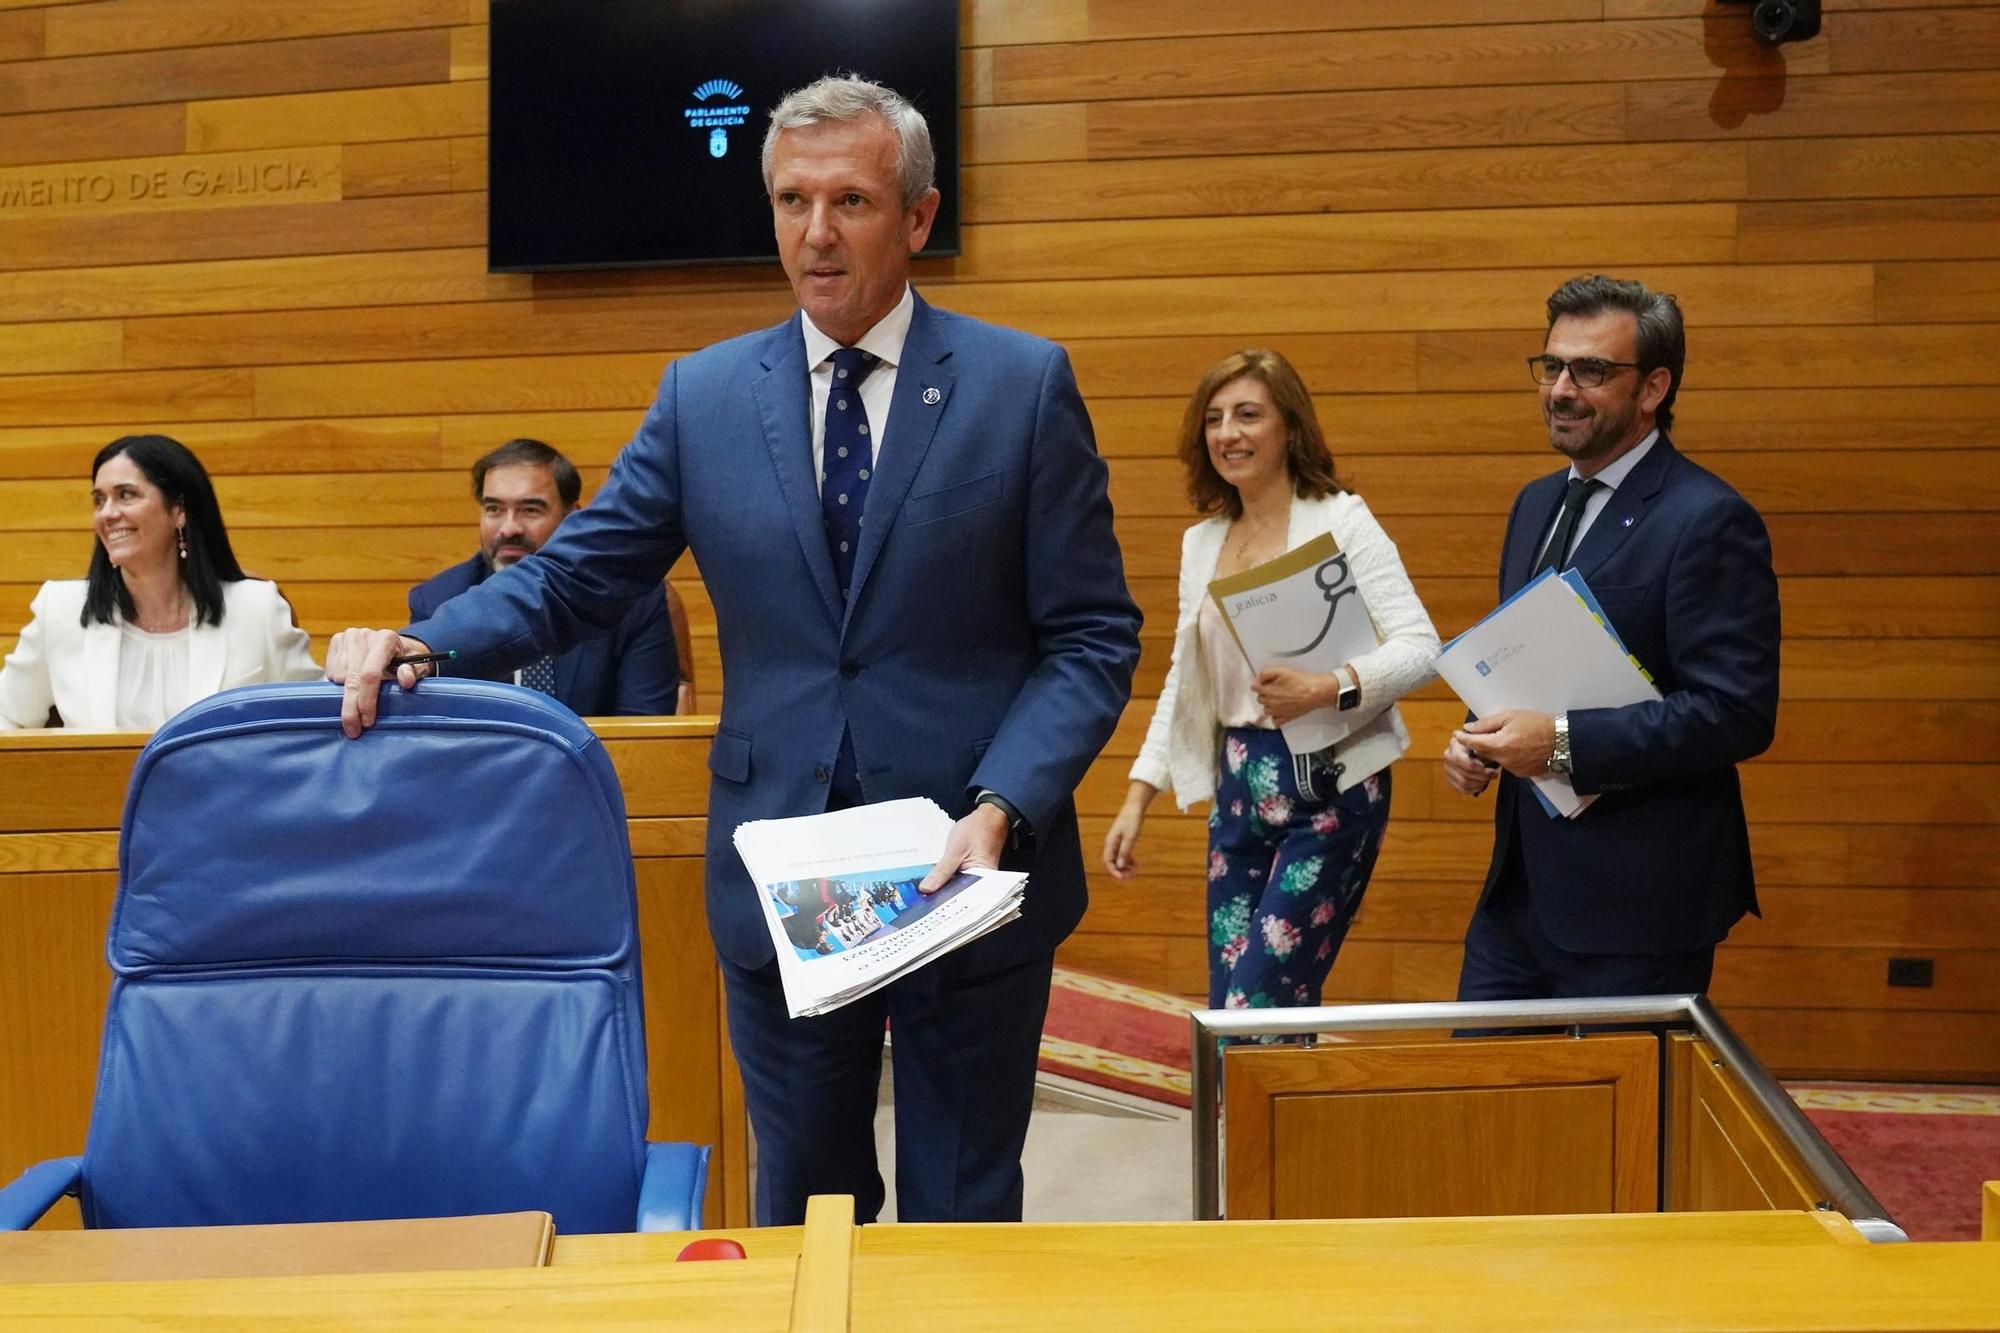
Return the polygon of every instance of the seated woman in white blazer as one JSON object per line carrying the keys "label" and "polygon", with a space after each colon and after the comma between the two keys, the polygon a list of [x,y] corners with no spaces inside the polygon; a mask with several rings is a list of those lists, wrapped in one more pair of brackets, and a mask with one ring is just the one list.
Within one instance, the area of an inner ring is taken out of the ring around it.
{"label": "seated woman in white blazer", "polygon": [[93,462],[91,498],[96,542],[86,579],[45,582],[32,602],[32,618],[0,669],[0,729],[49,726],[51,710],[69,728],[152,730],[193,702],[229,687],[269,681],[315,679],[322,674],[276,585],[245,576],[231,549],[212,483],[198,459],[180,443],[163,435],[126,436],[104,447]]}
{"label": "seated woman in white blazer", "polygon": [[[1179,611],[1171,665],[1122,805],[1106,839],[1102,858],[1114,878],[1131,877],[1146,809],[1161,789],[1171,785],[1182,808],[1209,799],[1208,925],[1211,1007],[1315,1006],[1373,870],[1390,806],[1390,766],[1410,744],[1394,701],[1432,678],[1440,641],[1390,541],[1363,501],[1340,483],[1307,389],[1291,365],[1273,350],[1249,349],[1224,358],[1205,374],[1189,403],[1178,444],[1192,502],[1207,517],[1184,533],[1179,581]],[[1253,673],[1206,590],[1210,582],[1264,563],[1316,536],[1330,533],[1345,556],[1382,642],[1329,675],[1280,666]],[[1294,757],[1277,727],[1303,713],[1329,706],[1352,710],[1357,726],[1331,751]]]}

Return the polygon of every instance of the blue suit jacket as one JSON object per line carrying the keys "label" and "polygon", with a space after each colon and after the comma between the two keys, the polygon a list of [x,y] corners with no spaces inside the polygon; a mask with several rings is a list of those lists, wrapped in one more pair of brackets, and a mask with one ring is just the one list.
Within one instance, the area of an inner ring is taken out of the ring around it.
{"label": "blue suit jacket", "polygon": [[1101,460],[1065,353],[1048,341],[937,310],[917,299],[868,498],[849,596],[843,602],[829,556],[811,458],[808,375],[799,318],[691,354],[668,368],[653,407],[590,505],[570,516],[537,555],[408,629],[427,643],[513,664],[610,624],[687,549],[694,551],[715,607],[727,688],[712,749],[706,872],[709,920],[720,953],[746,968],[773,955],[755,893],[730,840],[740,821],[823,811],[843,731],[850,730],[866,800],[927,796],[957,818],[983,787],[1010,799],[1035,829],[1024,917],[947,960],[968,972],[1048,953],[1083,915],[1086,885],[1071,795],[1121,715],[1138,653],[1138,613],[1126,590]]}
{"label": "blue suit jacket", "polygon": [[[1774,733],[1779,689],[1780,607],[1766,529],[1756,510],[1724,481],[1679,454],[1664,433],[1591,524],[1573,558],[1627,648],[1644,665],[1665,697],[1658,702],[1569,713],[1575,787],[1602,797],[1574,820],[1550,818],[1518,779],[1502,775],[1496,811],[1497,839],[1484,893],[1492,893],[1513,840],[1518,839],[1538,922],[1552,941],[1573,952],[1650,954],[1686,951],[1717,943],[1756,902],[1747,829],[1735,765],[1766,750]],[[1567,470],[1532,482],[1518,495],[1509,518],[1500,575],[1503,600],[1526,583],[1563,499]]]}
{"label": "blue suit jacket", "polygon": [[[610,634],[583,640],[557,658],[555,665],[555,697],[580,716],[669,715],[675,713],[682,671],[663,588],[656,588],[633,604]],[[409,612],[414,622],[429,619],[443,603],[486,580],[490,571],[477,554],[409,590]],[[490,661],[448,663],[439,674],[507,682],[512,680],[513,666],[502,668]]]}

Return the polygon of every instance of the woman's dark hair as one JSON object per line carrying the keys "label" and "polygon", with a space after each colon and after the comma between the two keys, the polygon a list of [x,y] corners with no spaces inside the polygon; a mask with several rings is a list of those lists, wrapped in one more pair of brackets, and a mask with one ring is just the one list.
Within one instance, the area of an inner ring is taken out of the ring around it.
{"label": "woman's dark hair", "polygon": [[[167,506],[182,510],[186,556],[177,563],[181,580],[191,597],[196,624],[221,624],[225,611],[223,584],[246,578],[231,548],[210,477],[196,456],[178,441],[163,435],[136,435],[117,438],[98,452],[90,468],[92,482],[106,462],[120,455],[126,455],[161,493]],[[128,621],[136,619],[136,608],[119,572],[111,562],[101,541],[94,541],[81,623],[113,623],[114,612]]]}
{"label": "woman's dark hair", "polygon": [[1242,501],[1234,486],[1223,479],[1213,466],[1206,441],[1206,413],[1212,397],[1227,384],[1247,376],[1264,384],[1285,422],[1287,441],[1286,464],[1299,498],[1320,498],[1344,492],[1348,487],[1339,479],[1310,395],[1294,367],[1278,351],[1250,347],[1227,356],[1210,367],[1198,383],[1186,407],[1177,449],[1186,473],[1187,492],[1196,511],[1203,514],[1225,513],[1233,520],[1242,515]]}

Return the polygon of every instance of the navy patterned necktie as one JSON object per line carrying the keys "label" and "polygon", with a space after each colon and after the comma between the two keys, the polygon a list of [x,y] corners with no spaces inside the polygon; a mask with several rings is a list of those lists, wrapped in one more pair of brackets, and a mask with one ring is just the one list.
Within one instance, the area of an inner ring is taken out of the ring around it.
{"label": "navy patterned necktie", "polygon": [[555,657],[546,655],[526,664],[521,668],[520,683],[525,687],[554,697],[556,693],[554,666]]}
{"label": "navy patterned necktie", "polygon": [[1602,489],[1604,483],[1573,477],[1568,483],[1561,513],[1542,556],[1535,569],[1536,576],[1549,568],[1559,571],[1567,567],[1573,541],[1589,497],[1595,490]]}
{"label": "navy patterned necktie", "polygon": [[853,347],[839,347],[832,354],[833,374],[826,404],[822,470],[822,510],[829,547],[841,593],[848,591],[860,539],[860,529],[869,480],[873,469],[870,429],[860,393],[860,384],[880,361],[872,354]]}

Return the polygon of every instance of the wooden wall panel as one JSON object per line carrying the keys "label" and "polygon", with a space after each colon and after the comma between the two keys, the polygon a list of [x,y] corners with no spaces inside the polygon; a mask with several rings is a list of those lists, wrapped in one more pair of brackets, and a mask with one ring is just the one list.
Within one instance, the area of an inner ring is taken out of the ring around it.
{"label": "wooden wall panel", "polygon": [[440,26],[468,22],[484,14],[484,0],[315,0],[308,4],[272,5],[262,0],[103,0],[51,11],[47,18],[46,55],[57,56],[102,52],[236,44],[288,38]]}
{"label": "wooden wall panel", "polygon": [[1740,205],[1737,226],[1738,257],[1749,262],[1890,258],[1929,259],[1991,258],[2000,244],[2000,199],[1975,197],[1962,199],[1850,200],[1837,203],[1802,202]]}
{"label": "wooden wall panel", "polygon": [[450,39],[446,30],[370,33],[221,47],[187,47],[164,51],[42,59],[0,66],[0,114],[217,97],[240,97],[303,91],[436,82],[449,76]]}
{"label": "wooden wall panel", "polygon": [[[198,422],[153,421],[149,424],[185,442],[217,475],[279,471],[304,456],[319,465],[361,472],[447,466],[440,449],[441,427],[437,419],[362,418],[345,420]],[[89,459],[107,438],[101,426],[0,428],[0,475],[10,478],[40,477],[65,478],[79,484]]]}
{"label": "wooden wall panel", "polygon": [[487,92],[484,82],[446,83],[410,88],[298,94],[187,103],[185,124],[188,149],[205,151],[282,147],[333,142],[344,144],[455,135],[484,131]]}
{"label": "wooden wall panel", "polygon": [[1976,6],[1963,8],[1912,8],[1913,12],[1871,12],[1836,14],[1826,18],[1822,28],[1832,54],[1831,69],[1837,73],[1898,70],[1989,69],[2000,63],[2000,13]]}
{"label": "wooden wall panel", "polygon": [[[1602,0],[1604,18],[1666,17],[1699,15],[1714,8],[1711,0]],[[1934,9],[1937,0],[1825,0],[1823,11],[1828,14],[1852,11]],[[1962,0],[1961,7],[1972,8],[1994,5],[1995,0]]]}
{"label": "wooden wall panel", "polygon": [[185,143],[184,115],[171,104],[12,115],[0,119],[0,164],[74,162],[178,152]]}
{"label": "wooden wall panel", "polygon": [[1091,162],[1046,158],[1072,127],[1043,108],[1027,108],[1045,122],[1022,127],[1017,136],[975,137],[980,118],[968,130],[964,188],[968,215],[994,221],[1195,215],[1260,216],[1301,212],[1593,203],[1618,195],[1634,179],[1649,179],[1658,189],[1648,197],[1680,200],[1897,198],[1993,194],[2000,186],[1999,135],[1917,135],[1705,144],[1698,152],[1678,144],[1343,152],[1247,157],[1234,148],[1231,156]]}
{"label": "wooden wall panel", "polygon": [[[1730,26],[1729,50],[1707,50],[1703,22],[1684,20],[1589,23],[1517,20],[1476,26],[1299,31],[1276,43],[1265,33],[1001,48],[990,60],[991,100],[1004,103],[1149,98],[1165,92],[1184,98],[1338,90],[1600,82],[1607,62],[1627,62],[1634,78],[1679,79],[1708,75],[1717,63],[1752,58],[1749,30]],[[1831,68],[1829,42],[1801,48],[1804,72],[1825,73]]]}
{"label": "wooden wall panel", "polygon": [[488,157],[486,141],[483,136],[456,137],[450,141],[450,185],[453,190],[486,190],[488,185]]}
{"label": "wooden wall panel", "polygon": [[374,196],[441,192],[451,189],[451,142],[440,139],[418,139],[344,145],[343,151],[347,198]]}
{"label": "wooden wall panel", "polygon": [[[1194,215],[1256,216],[1324,211],[1363,211],[1601,203],[1636,178],[1653,182],[1649,197],[1697,201],[1741,199],[1749,190],[1749,153],[1725,149],[1694,154],[1676,147],[1635,145],[1609,150],[1593,147],[1370,151],[1246,156],[1239,141],[1227,156],[1130,161],[1015,158],[971,154],[970,138],[963,188],[968,216],[990,221],[1044,221],[1078,217],[1117,218]],[[1765,198],[1801,197],[1801,193],[1774,192]]]}
{"label": "wooden wall panel", "polygon": [[[109,422],[115,435],[132,423],[163,419],[197,419],[234,418],[250,416],[251,372],[242,369],[9,376],[0,397],[0,426]],[[91,450],[78,463],[86,468]]]}
{"label": "wooden wall panel", "polygon": [[1622,207],[1444,210],[1416,214],[1330,213],[1242,218],[1218,217],[1008,224],[967,227],[963,254],[950,264],[953,278],[1010,281],[1041,278],[1166,277],[1217,273],[1295,273],[1304,268],[1344,272],[1481,267],[1536,267],[1575,262],[1677,264],[1732,263],[1737,256],[1736,206],[1727,204]]}
{"label": "wooden wall panel", "polygon": [[127,357],[134,366],[270,365],[396,359],[460,359],[531,354],[645,351],[658,358],[670,348],[690,348],[785,315],[783,298],[768,290],[756,291],[555,300],[491,301],[453,306],[406,303],[332,311],[307,323],[287,311],[170,317],[131,322]]}
{"label": "wooden wall panel", "polygon": [[[44,40],[43,16],[39,13],[0,12],[0,60],[12,61],[33,59],[42,53]],[[0,5],[0,11],[5,11],[6,5]]]}
{"label": "wooden wall panel", "polygon": [[1989,318],[2000,295],[2000,264],[1988,261],[1947,261],[1882,264],[1877,266],[1876,301],[1878,316],[1886,320],[1907,321],[1918,319],[1965,322],[1975,322]]}
{"label": "wooden wall panel", "polygon": [[[225,211],[212,208],[190,216],[147,214],[42,217],[0,222],[0,269],[51,269],[158,262],[333,254],[355,251],[410,251],[484,244],[485,198],[476,194],[426,194],[393,198],[337,198],[330,202],[248,203]],[[353,181],[332,178],[351,192]]]}
{"label": "wooden wall panel", "polygon": [[2000,178],[2000,162],[1993,153],[2000,136],[1953,134],[1817,140],[1777,139],[1747,142],[1750,199],[1844,198],[1852,197],[1928,199],[1943,196],[1993,193]]}
{"label": "wooden wall panel", "polygon": [[1102,41],[1225,33],[1288,33],[1480,23],[1498,21],[1534,22],[1597,19],[1602,0],[1430,0],[1418,7],[1385,6],[1376,0],[1319,0],[1309,8],[1288,0],[1241,0],[1223,9],[1201,0],[1157,0],[1146,5],[1111,0],[1089,0],[1075,4],[1051,4],[1043,0],[972,0],[962,6],[962,40],[977,54],[981,49],[1028,43]]}
{"label": "wooden wall panel", "polygon": [[1515,145],[1584,144],[1622,141],[1628,92],[1615,84],[1425,88],[1418,97],[1403,89],[1249,96],[1233,99],[1230,116],[1218,120],[1203,115],[1199,101],[1164,100],[1089,103],[1085,116],[1087,143],[1092,158],[1163,158],[1234,154],[1248,141],[1287,153]]}
{"label": "wooden wall panel", "polygon": [[[963,0],[963,254],[918,265],[919,282],[939,304],[1062,339],[1094,410],[1135,592],[1149,614],[1135,703],[1080,792],[1087,846],[1099,844],[1165,669],[1180,531],[1189,519],[1173,450],[1185,393],[1207,363],[1247,343],[1279,345],[1311,383],[1341,464],[1389,527],[1442,629],[1461,628],[1488,605],[1501,523],[1516,487],[1551,467],[1525,370],[1547,290],[1581,269],[1627,273],[1679,294],[1691,322],[1679,441],[1761,505],[1784,586],[1786,633],[1778,741],[1743,774],[1766,913],[1725,946],[1716,993],[1778,1068],[2000,1077],[2000,872],[1992,855],[2000,739],[2000,178],[2000,5],[1939,0],[1830,0],[1822,37],[1772,51],[1747,40],[1744,10],[1703,0],[1240,0]],[[398,616],[405,588],[474,545],[464,467],[493,444],[523,432],[555,441],[596,481],[638,420],[671,356],[784,316],[790,298],[775,266],[528,277],[485,273],[485,0],[102,0],[92,3],[0,3],[0,644],[10,644],[37,582],[81,568],[86,459],[111,434],[161,428],[185,437],[214,468],[245,563],[282,581],[316,645],[343,623]],[[1448,792],[1434,758],[1458,706],[1434,684],[1406,708],[1415,737],[1377,885],[1332,983],[1343,999],[1448,995],[1465,918],[1490,849],[1489,806]],[[1136,887],[1105,883],[1067,958],[1176,991],[1202,991],[1201,821],[1159,804]],[[705,700],[722,698],[713,614],[690,562],[681,569]],[[1886,988],[1887,957],[1935,957],[1929,991]]]}
{"label": "wooden wall panel", "polygon": [[[980,317],[1011,323],[1036,310],[1057,336],[1068,338],[1198,333],[1207,330],[1278,335],[1366,330],[1385,326],[1420,330],[1511,327],[1523,303],[1533,310],[1570,271],[1492,269],[1477,272],[1185,277],[1171,283],[1136,280],[1076,280],[1057,283],[961,283],[950,292],[957,306]],[[1870,318],[1876,277],[1866,265],[1772,266],[1749,268],[1670,268],[1660,278],[1686,290],[1686,308],[1705,310],[1717,326],[1777,322],[1787,325],[1850,324]]]}
{"label": "wooden wall panel", "polygon": [[217,263],[205,262],[0,274],[0,312],[13,319],[162,315],[221,309],[296,309],[339,306],[356,302],[391,305],[435,301],[470,301],[522,292],[528,286],[524,277],[486,273],[483,248],[446,251],[416,251],[393,255],[327,255]]}
{"label": "wooden wall panel", "polygon": [[425,412],[532,411],[642,407],[651,401],[665,358],[658,353],[614,355],[456,360],[443,363],[375,363],[264,368],[256,371],[259,415],[288,416]]}
{"label": "wooden wall panel", "polygon": [[94,321],[86,322],[55,322],[17,326],[0,326],[0,360],[16,373],[63,370],[114,370],[123,365],[122,350],[123,326],[117,321]]}
{"label": "wooden wall panel", "polygon": [[1782,105],[1765,107],[1771,93],[1753,80],[1724,81],[1692,80],[1629,87],[1626,94],[1627,134],[1631,139],[1655,141],[1737,137],[1743,124],[1755,117],[1762,132],[1779,138],[1886,133],[1934,133],[2000,130],[2000,111],[1991,92],[1991,70],[1971,72],[1864,75],[1788,80]]}

